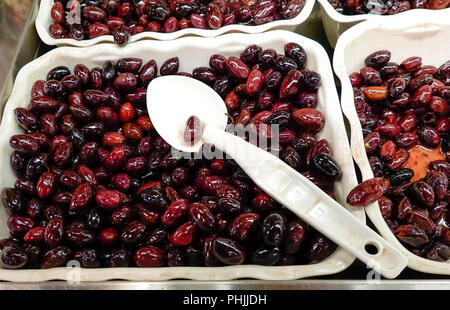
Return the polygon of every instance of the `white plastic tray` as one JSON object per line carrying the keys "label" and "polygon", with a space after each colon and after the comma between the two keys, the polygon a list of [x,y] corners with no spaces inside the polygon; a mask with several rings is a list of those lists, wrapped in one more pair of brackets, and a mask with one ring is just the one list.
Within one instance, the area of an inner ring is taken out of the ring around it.
{"label": "white plastic tray", "polygon": [[[162,40],[171,40],[185,36],[215,37],[227,33],[261,33],[270,30],[285,30],[294,31],[300,25],[306,21],[309,17],[315,4],[315,0],[305,0],[305,4],[303,9],[295,18],[283,20],[279,20],[260,25],[241,25],[237,24],[225,26],[215,30],[207,29],[188,28],[171,33],[155,32],[150,32],[146,31],[130,37],[129,42],[130,43],[145,39]],[[101,43],[109,42],[110,43],[114,42],[112,35],[106,35],[80,41],[73,39],[55,39],[49,34],[49,27],[52,22],[50,12],[53,4],[53,0],[41,0],[39,11],[36,20],[36,26],[38,34],[42,41],[48,45],[86,47]]]}
{"label": "white plastic tray", "polygon": [[[342,86],[341,95],[341,102],[343,111],[350,123],[351,129],[351,147],[353,156],[362,173],[363,181],[372,178],[373,174],[365,150],[361,127],[354,104],[354,96],[348,75],[364,66],[364,60],[366,56],[375,51],[385,49],[391,50],[392,56],[391,60],[398,63],[411,56],[421,56],[424,64],[439,66],[450,59],[450,11],[446,10],[436,11],[426,11],[426,19],[424,19],[425,10],[412,10],[395,16],[389,16],[364,22],[346,31],[339,39],[336,46],[333,63],[335,72],[339,78]],[[378,203],[374,203],[365,208],[367,214],[383,237],[399,248],[408,258],[409,262],[408,266],[415,270],[428,273],[450,275],[450,263],[433,261],[422,258],[413,254],[404,247],[391,232],[384,220],[379,209]]]}
{"label": "white plastic tray", "polygon": [[[284,44],[291,42],[302,44],[308,55],[307,67],[318,72],[321,76],[322,80],[318,93],[318,108],[326,117],[325,127],[320,133],[320,138],[327,138],[331,144],[335,158],[343,171],[343,178],[336,184],[335,193],[338,200],[343,204],[348,193],[357,183],[349,145],[334,83],[331,66],[325,50],[316,42],[296,34],[285,31],[273,31],[262,34],[249,35],[245,34],[229,34],[216,38],[183,38],[171,41],[140,41],[121,48],[111,44],[101,44],[87,48],[64,47],[55,49],[22,68],[17,77],[12,94],[6,105],[0,129],[0,168],[2,172],[0,179],[0,188],[14,185],[15,177],[9,163],[9,157],[12,150],[9,146],[9,136],[22,131],[17,124],[13,112],[14,108],[27,106],[30,99],[30,92],[33,82],[38,79],[45,79],[47,72],[55,66],[63,64],[72,69],[76,63],[83,63],[89,67],[100,66],[104,61],[129,56],[141,57],[145,62],[153,58],[160,64],[167,59],[177,55],[180,59],[180,71],[191,72],[194,67],[207,65],[209,56],[215,53],[221,53],[226,56],[239,54],[250,42],[266,48],[271,47],[282,53]],[[332,256],[318,264],[290,266],[259,266],[251,265],[220,267],[183,267],[82,269],[79,275],[82,281],[99,281],[115,279],[146,281],[175,279],[216,280],[227,280],[241,278],[251,278],[271,280],[286,280],[337,273],[347,268],[354,260],[353,256],[339,248]],[[0,270],[0,280],[21,281],[43,281],[57,279],[65,280],[74,273],[67,268],[55,268],[44,270]],[[7,216],[4,208],[0,207],[0,237],[8,237],[8,230],[5,225]],[[365,221],[364,209],[345,206],[364,223]]]}
{"label": "white plastic tray", "polygon": [[[389,18],[391,15],[377,15],[369,14],[349,15],[345,15],[337,12],[331,5],[327,0],[317,0],[321,6],[321,11],[323,26],[328,40],[331,46],[334,48],[338,39],[340,35],[348,29],[357,24],[363,21],[367,20],[371,20],[375,18]],[[415,9],[412,11],[422,11],[419,15],[424,18],[428,18],[429,12],[434,12],[434,10],[420,9]],[[447,14],[448,18],[450,18],[450,8],[449,8],[438,11],[446,12],[442,14]],[[400,16],[405,13],[410,12],[408,11],[394,15],[396,16]]]}

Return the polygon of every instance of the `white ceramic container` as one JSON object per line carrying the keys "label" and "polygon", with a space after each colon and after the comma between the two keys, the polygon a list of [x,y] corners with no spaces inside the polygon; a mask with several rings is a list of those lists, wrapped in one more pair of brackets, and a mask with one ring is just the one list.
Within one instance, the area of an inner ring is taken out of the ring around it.
{"label": "white ceramic container", "polygon": [[[375,51],[385,49],[391,50],[392,56],[391,60],[398,63],[411,56],[421,56],[424,64],[439,66],[450,59],[450,15],[448,10],[434,11],[426,11],[427,16],[424,20],[424,10],[412,10],[398,15],[385,17],[364,22],[346,31],[339,39],[336,46],[333,63],[335,72],[339,78],[342,86],[341,95],[341,102],[343,111],[351,126],[351,147],[353,156],[362,173],[363,181],[373,177],[372,171],[365,150],[361,126],[355,109],[353,91],[348,76],[352,72],[358,71],[364,66],[364,60],[366,56]],[[365,208],[367,214],[383,237],[401,250],[408,258],[408,266],[415,270],[429,273],[450,275],[450,263],[433,261],[422,258],[411,253],[402,245],[392,233],[385,222],[379,209],[378,203],[374,203]]]}
{"label": "white ceramic container", "polygon": [[[321,9],[320,7],[322,18],[323,26],[328,40],[331,46],[334,48],[338,39],[340,35],[348,29],[357,24],[361,22],[366,20],[370,20],[376,18],[388,18],[392,15],[377,15],[371,14],[349,15],[345,15],[337,12],[331,5],[327,0],[316,0],[320,3]],[[418,14],[423,18],[428,18],[428,12],[434,12],[434,10],[416,9],[415,11],[419,11],[423,12]],[[450,8],[442,10],[438,10],[444,12],[450,19]],[[400,16],[405,13],[410,12],[408,11],[394,15],[396,16]]]}
{"label": "white ceramic container", "polygon": [[[326,120],[324,128],[319,134],[320,138],[327,138],[331,144],[335,159],[343,171],[343,178],[335,185],[335,193],[338,201],[351,211],[354,215],[364,222],[365,216],[363,209],[351,207],[345,204],[345,199],[350,190],[357,184],[353,163],[329,60],[324,48],[314,41],[288,31],[273,31],[262,34],[249,35],[245,34],[229,34],[214,38],[189,37],[170,41],[140,41],[121,48],[111,44],[101,44],[86,48],[61,47],[53,50],[23,67],[17,76],[12,94],[5,108],[0,129],[0,168],[2,172],[0,179],[0,189],[14,184],[15,178],[8,161],[12,150],[9,146],[9,137],[22,131],[16,122],[13,111],[17,107],[25,107],[28,103],[33,82],[38,79],[45,79],[47,72],[54,67],[62,64],[72,69],[76,63],[82,63],[90,67],[100,66],[105,60],[116,60],[122,57],[133,56],[143,58],[144,62],[154,58],[158,64],[173,56],[180,57],[180,71],[191,72],[194,67],[207,66],[210,55],[220,53],[226,56],[237,55],[250,43],[258,44],[265,48],[274,48],[282,54],[285,43],[296,42],[303,46],[308,56],[307,67],[320,73],[322,81],[318,93],[318,109],[325,114]],[[331,256],[318,264],[291,266],[262,266],[250,265],[219,267],[183,267],[83,269],[75,271],[64,267],[44,270],[0,270],[0,280],[21,281],[43,281],[57,279],[63,280],[75,276],[84,281],[98,281],[114,279],[120,279],[140,281],[149,280],[165,280],[179,278],[201,280],[227,280],[241,278],[249,278],[279,280],[295,279],[336,273],[345,269],[354,261],[354,257],[340,248]],[[0,238],[9,236],[6,224],[7,214],[2,206],[0,212]]]}
{"label": "white ceramic container", "polygon": [[[172,40],[180,37],[187,36],[214,37],[227,33],[261,33],[270,30],[284,30],[295,31],[297,27],[300,33],[305,28],[300,26],[309,18],[315,4],[315,0],[306,0],[304,7],[300,13],[295,18],[283,20],[279,20],[260,25],[240,25],[238,24],[226,26],[215,30],[205,29],[189,28],[170,33],[150,32],[144,32],[130,37],[129,42],[130,43],[145,39],[162,40]],[[110,43],[114,42],[112,35],[101,36],[96,38],[78,41],[74,39],[54,39],[49,32],[49,27],[52,22],[50,12],[53,4],[53,0],[41,0],[39,11],[36,20],[36,27],[38,34],[42,41],[48,45],[86,47],[101,43],[109,42]]]}

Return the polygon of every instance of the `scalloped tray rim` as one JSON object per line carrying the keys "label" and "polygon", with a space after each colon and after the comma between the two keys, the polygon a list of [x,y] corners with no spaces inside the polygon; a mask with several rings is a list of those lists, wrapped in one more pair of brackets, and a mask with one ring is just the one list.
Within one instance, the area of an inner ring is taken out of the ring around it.
{"label": "scalloped tray rim", "polygon": [[[225,26],[215,30],[207,29],[188,28],[170,33],[154,32],[150,32],[146,31],[130,37],[128,44],[146,39],[157,40],[171,40],[186,36],[214,37],[228,33],[245,33],[252,34],[265,32],[271,30],[288,30],[293,31],[299,25],[305,22],[311,14],[316,0],[305,0],[305,4],[301,12],[295,17],[291,19],[279,20],[260,25],[241,25],[237,24]],[[48,45],[66,46],[87,47],[102,43],[114,43],[112,35],[107,35],[101,36],[91,39],[84,40],[66,39],[55,39],[51,37],[48,28],[51,23],[51,18],[50,11],[54,0],[41,0],[38,15],[35,22],[38,34],[42,41]]]}

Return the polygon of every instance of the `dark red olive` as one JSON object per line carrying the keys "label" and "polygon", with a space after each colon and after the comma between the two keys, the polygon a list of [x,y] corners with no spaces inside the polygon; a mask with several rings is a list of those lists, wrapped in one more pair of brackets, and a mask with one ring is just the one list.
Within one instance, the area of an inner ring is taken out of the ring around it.
{"label": "dark red olive", "polygon": [[21,268],[27,264],[28,259],[28,255],[23,250],[16,247],[4,247],[0,252],[0,266],[5,269],[16,269]]}
{"label": "dark red olive", "polygon": [[35,183],[28,179],[24,178],[17,178],[15,183],[13,187],[26,195],[31,196],[34,194],[35,194]]}
{"label": "dark red olive", "polygon": [[129,223],[122,231],[120,238],[123,243],[129,245],[133,245],[135,244],[143,238],[145,233],[147,229],[147,225],[142,222],[138,221],[134,221],[134,222]]}
{"label": "dark red olive", "polygon": [[425,232],[419,228],[414,225],[408,224],[407,225],[403,225],[398,227],[394,232],[395,236],[403,242],[415,248],[417,248],[429,242],[429,240]]}
{"label": "dark red olive", "polygon": [[299,219],[291,221],[287,224],[285,236],[283,245],[285,253],[289,254],[293,254],[298,252],[304,241],[306,237],[307,225]]}
{"label": "dark red olive", "polygon": [[47,246],[50,248],[54,248],[61,244],[64,232],[64,227],[63,220],[61,219],[56,218],[51,220],[50,220],[45,229],[44,236],[45,241]]}
{"label": "dark red olive", "polygon": [[438,200],[440,200],[444,199],[447,195],[448,184],[449,184],[448,178],[444,173],[440,171],[433,170],[427,173],[424,181],[429,185],[431,186],[435,195]]}
{"label": "dark red olive", "polygon": [[39,120],[35,114],[29,110],[24,108],[16,108],[14,111],[16,118],[16,119],[20,125],[22,127],[26,130],[30,130],[34,131],[38,129],[39,129],[40,125]]}
{"label": "dark red olive", "polygon": [[36,185],[36,192],[39,198],[46,198],[50,196],[54,193],[56,185],[56,179],[54,174],[50,172],[44,172],[40,177],[37,182]]}
{"label": "dark red olive", "polygon": [[246,254],[243,248],[240,244],[233,240],[224,238],[216,238],[212,243],[212,253],[216,259],[227,265],[238,265],[243,263],[245,259]]}
{"label": "dark red olive", "polygon": [[440,135],[437,130],[429,126],[423,126],[419,132],[419,137],[420,139],[424,144],[433,148],[440,144]]}
{"label": "dark red olive", "polygon": [[393,201],[388,198],[384,196],[383,196],[378,200],[379,208],[380,206],[380,211],[382,215],[385,220],[390,218],[392,214],[393,208]]}
{"label": "dark red olive", "polygon": [[104,73],[102,69],[103,68],[97,67],[94,68],[93,67],[89,73],[90,77],[91,87],[93,89],[99,90],[103,88],[105,83],[104,77]]}
{"label": "dark red olive", "polygon": [[117,71],[122,72],[126,72],[137,73],[141,67],[142,65],[142,59],[133,57],[130,57],[126,58],[122,58],[117,61],[115,66]]}
{"label": "dark red olive", "polygon": [[156,210],[161,210],[165,208],[168,204],[167,200],[165,198],[162,193],[160,188],[156,187],[150,187],[152,188],[147,188],[141,191],[139,195],[142,202],[148,206],[148,207],[152,207],[158,209]]}
{"label": "dark red olive", "polygon": [[187,222],[177,228],[169,237],[169,241],[173,244],[177,246],[185,246],[191,244],[193,240],[193,236],[195,231],[195,227],[193,223],[191,222]]}
{"label": "dark red olive", "polygon": [[129,72],[126,72],[121,74],[116,77],[113,83],[113,85],[117,90],[125,92],[130,92],[136,89],[138,81],[135,75]]}
{"label": "dark red olive", "polygon": [[354,206],[365,206],[370,204],[378,200],[389,188],[386,188],[386,182],[390,183],[390,181],[386,179],[379,177],[374,177],[376,178],[369,179],[363,182],[357,186],[348,194],[347,199],[347,203]]}
{"label": "dark red olive", "polygon": [[285,218],[281,214],[277,213],[270,213],[264,220],[262,226],[262,230],[263,238],[265,243],[272,246],[276,246],[280,244],[283,240],[285,234],[286,228]]}
{"label": "dark red olive", "polygon": [[410,189],[411,193],[411,194],[415,200],[419,203],[429,207],[433,206],[435,201],[435,196],[433,188],[425,182],[420,181],[413,183],[413,184]]}
{"label": "dark red olive", "polygon": [[328,179],[335,180],[339,180],[341,176],[342,175],[341,170],[338,165],[334,160],[332,157],[327,154],[323,153],[318,153],[313,159],[313,164],[317,171],[323,176]]}
{"label": "dark red olive", "polygon": [[164,226],[168,227],[172,226],[176,224],[180,224],[180,221],[184,218],[187,213],[188,208],[188,204],[186,199],[181,199],[171,202],[164,212],[161,217],[161,222]]}
{"label": "dark red olive", "polygon": [[194,222],[196,222],[199,228],[205,231],[210,231],[214,230],[215,226],[215,220],[213,215],[208,207],[202,204],[198,203],[195,203],[188,206],[189,213],[192,218]]}
{"label": "dark red olive", "polygon": [[303,68],[307,61],[307,55],[303,47],[296,43],[289,43],[285,44],[284,49],[285,55],[291,58],[297,63],[298,67],[299,68]]}
{"label": "dark red olive", "polygon": [[96,239],[95,235],[91,232],[85,229],[72,227],[69,227],[66,232],[66,238],[69,242],[74,244],[79,247],[85,247],[89,245],[92,245],[96,240]]}
{"label": "dark red olive", "polygon": [[366,57],[365,62],[366,66],[374,67],[376,68],[380,67],[384,65],[389,61],[391,57],[391,53],[389,51],[385,50],[381,50],[379,51],[373,52],[373,53]]}
{"label": "dark red olive", "polygon": [[233,198],[229,197],[222,197],[224,198],[220,198],[218,202],[218,208],[223,212],[227,214],[233,214],[238,213],[241,209],[241,205],[239,201]]}
{"label": "dark red olive", "polygon": [[311,108],[304,108],[293,111],[293,117],[294,121],[300,126],[305,129],[314,132],[318,132],[323,128],[325,120],[321,112],[315,109]]}
{"label": "dark red olive", "polygon": [[399,169],[393,172],[390,176],[391,185],[394,186],[400,185],[406,183],[410,181],[414,175],[414,171],[412,169],[406,168],[401,168],[403,169]]}
{"label": "dark red olive", "polygon": [[46,165],[47,167],[48,157],[49,159],[48,154],[41,154],[39,155],[31,158],[28,162],[26,167],[25,176],[29,179],[33,180],[37,180],[42,173],[47,170]]}
{"label": "dark red olive", "polygon": [[49,71],[47,75],[47,81],[52,80],[60,81],[66,76],[70,74],[70,70],[67,67],[63,66],[57,66]]}
{"label": "dark red olive", "polygon": [[271,249],[269,248],[263,248],[256,250],[251,254],[251,258],[250,259],[253,264],[271,266],[277,264],[281,257],[281,252],[279,248],[276,247]]}
{"label": "dark red olive", "polygon": [[70,204],[70,209],[74,211],[81,210],[88,206],[88,205],[91,201],[93,196],[93,191],[90,183],[86,182],[87,183],[83,183],[76,188],[71,199]]}
{"label": "dark red olive", "polygon": [[242,242],[246,241],[253,233],[256,229],[259,224],[260,216],[255,213],[243,213],[235,218],[229,227],[229,233],[232,238]]}
{"label": "dark red olive", "polygon": [[328,257],[336,250],[337,246],[330,240],[324,236],[319,233],[315,234],[307,246],[306,251],[306,256],[309,263],[316,263],[321,261]]}
{"label": "dark red olive", "polygon": [[2,191],[2,202],[4,206],[8,208],[11,213],[15,214],[20,213],[20,211],[24,209],[25,205],[25,198],[21,192],[19,190],[11,188],[4,188]]}
{"label": "dark red olive", "polygon": [[232,56],[227,59],[225,66],[229,73],[235,77],[239,79],[246,79],[250,73],[250,69],[248,67],[243,61],[236,57]]}
{"label": "dark red olive", "polygon": [[144,246],[146,247],[139,248],[136,253],[134,257],[135,262],[137,266],[142,267],[159,267],[163,266],[164,262],[164,258],[163,251],[160,249],[156,247],[152,246]]}
{"label": "dark red olive", "polygon": [[179,61],[178,57],[174,57],[165,61],[162,65],[160,69],[160,74],[163,75],[173,75],[177,73],[179,68]]}
{"label": "dark red olive", "polygon": [[157,76],[158,70],[157,64],[155,60],[151,60],[145,64],[140,72],[139,77],[141,84],[144,86],[148,85],[153,79]]}
{"label": "dark red olive", "polygon": [[53,249],[52,249],[45,254],[42,260],[42,265],[40,266],[44,269],[58,267],[64,266],[67,262],[71,253],[71,251],[68,247],[62,246],[60,246]]}
{"label": "dark red olive", "polygon": [[14,171],[18,173],[22,173],[25,169],[27,165],[26,159],[26,155],[22,153],[15,151],[13,151],[10,156],[10,163],[11,167]]}
{"label": "dark red olive", "polygon": [[44,209],[45,206],[43,202],[44,201],[34,198],[29,201],[28,200],[27,209],[27,215],[33,218],[34,218],[41,214]]}
{"label": "dark red olive", "polygon": [[21,237],[27,233],[34,225],[34,222],[31,218],[23,216],[12,216],[8,219],[7,223],[8,229],[9,227],[10,233],[14,236]]}
{"label": "dark red olive", "polygon": [[282,10],[281,9],[281,14],[282,18],[286,19],[290,19],[293,18],[299,14],[303,8],[305,4],[306,3],[302,0],[291,0],[286,3],[286,4]]}
{"label": "dark red olive", "polygon": [[39,145],[37,140],[28,135],[22,135],[24,134],[20,135],[16,135],[11,137],[9,143],[12,148],[17,151],[23,153],[32,155],[37,153],[39,150]]}

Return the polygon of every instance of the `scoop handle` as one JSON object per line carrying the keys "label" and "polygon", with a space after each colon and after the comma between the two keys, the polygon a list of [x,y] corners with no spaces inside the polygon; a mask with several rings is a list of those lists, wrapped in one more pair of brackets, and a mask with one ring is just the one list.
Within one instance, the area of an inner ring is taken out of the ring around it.
{"label": "scoop handle", "polygon": [[[395,278],[407,266],[407,259],[404,255],[367,226],[361,222],[347,210],[301,174],[289,166],[277,157],[247,142],[238,136],[207,126],[203,132],[203,140],[221,150],[234,159],[253,181],[268,194],[291,211],[324,235],[387,278]],[[375,246],[378,251],[376,254],[371,254],[365,249],[369,245]]]}

